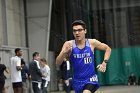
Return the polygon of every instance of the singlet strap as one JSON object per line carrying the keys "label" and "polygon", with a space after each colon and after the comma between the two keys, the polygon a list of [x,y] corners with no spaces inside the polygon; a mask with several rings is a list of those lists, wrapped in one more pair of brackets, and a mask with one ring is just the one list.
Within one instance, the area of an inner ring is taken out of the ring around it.
{"label": "singlet strap", "polygon": [[76,43],[75,40],[72,40],[72,48],[75,48],[76,47]]}
{"label": "singlet strap", "polygon": [[86,44],[85,45],[89,47],[90,47],[89,41],[90,40],[86,39]]}

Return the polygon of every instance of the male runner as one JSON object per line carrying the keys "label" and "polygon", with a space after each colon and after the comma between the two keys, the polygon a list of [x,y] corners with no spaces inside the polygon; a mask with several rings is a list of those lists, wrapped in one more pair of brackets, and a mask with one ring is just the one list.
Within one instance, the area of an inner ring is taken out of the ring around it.
{"label": "male runner", "polygon": [[70,61],[72,65],[74,71],[73,76],[72,85],[73,83],[73,89],[74,89],[76,93],[94,93],[99,87],[98,79],[96,73],[95,74],[94,61],[94,50],[95,48],[101,50],[105,51],[104,58],[102,64],[98,65],[98,70],[102,72],[105,72],[106,70],[106,66],[110,56],[111,52],[111,48],[107,45],[95,39],[89,39],[85,38],[85,34],[87,33],[86,26],[86,24],[81,20],[77,20],[72,23],[73,33],[75,39],[74,40],[70,40],[65,42],[59,55],[57,56],[56,61],[57,64],[61,64],[63,62],[64,58],[70,57]]}

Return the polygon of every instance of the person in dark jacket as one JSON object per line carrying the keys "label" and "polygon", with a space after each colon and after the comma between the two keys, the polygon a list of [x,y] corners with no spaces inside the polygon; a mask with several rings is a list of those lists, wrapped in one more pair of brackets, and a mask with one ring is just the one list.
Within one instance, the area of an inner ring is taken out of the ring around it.
{"label": "person in dark jacket", "polygon": [[68,59],[67,61],[66,57],[63,62],[63,64],[62,62],[60,69],[61,67],[62,77],[63,81],[64,79],[64,89],[66,93],[71,93],[71,82],[72,78],[71,73],[72,75],[70,68],[70,63]]}
{"label": "person in dark jacket", "polygon": [[131,73],[128,80],[128,84],[129,86],[132,85],[136,85],[136,75],[135,77],[134,73]]}
{"label": "person in dark jacket", "polygon": [[29,65],[29,72],[31,76],[32,86],[34,93],[41,93],[41,84],[42,78],[42,74],[40,70],[39,62],[40,58],[40,54],[38,52],[34,52],[33,55],[33,59],[31,63]]}
{"label": "person in dark jacket", "polygon": [[21,59],[21,63],[22,71],[21,69],[22,82],[22,93],[28,93],[28,90],[29,84],[27,80],[30,78],[29,69],[27,65],[26,66],[25,62],[23,58]]}

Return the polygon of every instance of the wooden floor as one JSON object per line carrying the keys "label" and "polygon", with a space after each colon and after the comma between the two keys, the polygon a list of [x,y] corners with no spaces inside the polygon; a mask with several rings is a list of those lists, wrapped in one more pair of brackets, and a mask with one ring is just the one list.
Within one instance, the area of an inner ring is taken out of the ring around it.
{"label": "wooden floor", "polygon": [[[140,86],[102,86],[101,88],[100,86],[100,90],[99,88],[97,92],[96,90],[96,93],[140,93]],[[50,93],[66,93],[63,91],[58,91],[56,92],[47,92]],[[73,93],[74,93],[74,91],[70,92]]]}

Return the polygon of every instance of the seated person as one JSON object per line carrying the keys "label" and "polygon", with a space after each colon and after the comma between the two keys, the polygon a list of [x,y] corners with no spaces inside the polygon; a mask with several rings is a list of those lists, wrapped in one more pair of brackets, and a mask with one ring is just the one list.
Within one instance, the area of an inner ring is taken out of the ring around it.
{"label": "seated person", "polygon": [[140,85],[140,77],[139,75],[138,81],[138,85]]}
{"label": "seated person", "polygon": [[134,74],[135,73],[131,73],[128,80],[128,85],[136,85],[136,78]]}

